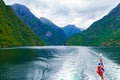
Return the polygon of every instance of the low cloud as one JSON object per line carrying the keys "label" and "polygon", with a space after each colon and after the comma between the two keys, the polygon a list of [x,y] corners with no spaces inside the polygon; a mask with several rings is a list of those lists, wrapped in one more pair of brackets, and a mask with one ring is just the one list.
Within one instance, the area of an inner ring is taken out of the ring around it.
{"label": "low cloud", "polygon": [[80,28],[84,28],[85,29],[89,27],[92,23],[99,19],[108,14],[108,12],[116,6],[120,1],[120,0],[98,0],[100,1],[96,0],[63,0],[65,1],[61,0],[35,0],[29,1],[31,0],[4,0],[6,4],[10,5],[13,4],[17,3],[25,5],[31,10],[33,14],[37,16],[38,18],[43,17],[50,19],[52,21],[59,26],[62,27],[68,24],[74,24]]}

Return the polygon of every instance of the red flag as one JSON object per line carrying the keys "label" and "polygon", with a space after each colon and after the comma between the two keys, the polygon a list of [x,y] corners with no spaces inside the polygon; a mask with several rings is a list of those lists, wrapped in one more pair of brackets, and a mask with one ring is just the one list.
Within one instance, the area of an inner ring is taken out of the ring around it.
{"label": "red flag", "polygon": [[98,65],[97,69],[97,73],[98,73],[102,80],[104,80],[103,71],[102,70],[102,66],[100,65]]}
{"label": "red flag", "polygon": [[100,54],[100,61],[97,67],[97,72],[98,74],[101,78],[101,80],[104,80],[104,74],[103,76],[104,70],[104,66],[102,60],[102,54]]}

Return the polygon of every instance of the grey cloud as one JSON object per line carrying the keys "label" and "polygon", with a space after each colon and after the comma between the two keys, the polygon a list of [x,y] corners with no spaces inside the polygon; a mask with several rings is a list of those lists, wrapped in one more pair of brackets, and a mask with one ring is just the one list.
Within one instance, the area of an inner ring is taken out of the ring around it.
{"label": "grey cloud", "polygon": [[[65,16],[69,15],[70,11],[71,11],[69,7],[56,1],[55,2],[51,2],[49,1],[47,2],[43,1],[45,0],[41,0],[36,3],[36,2],[35,2],[32,4],[37,3],[35,5],[34,4],[34,9],[39,9],[41,13],[42,12],[46,12],[51,15]],[[48,4],[48,2],[49,2],[51,3]],[[31,4],[31,6],[32,6],[32,5]]]}
{"label": "grey cloud", "polygon": [[108,14],[109,11],[117,5],[120,1],[120,0],[69,0],[71,1],[66,0],[62,1],[64,0],[4,0],[7,4],[11,4],[18,3],[26,5],[37,17],[41,17],[42,16],[47,18],[51,20],[55,23],[60,26],[65,26],[63,25],[72,24],[70,23],[77,25],[77,26],[81,26],[82,28],[86,28],[90,26],[93,22],[101,18],[107,14]]}
{"label": "grey cloud", "polygon": [[36,0],[30,3],[33,3],[30,5],[35,5],[33,6],[37,9],[38,8],[45,9],[49,8],[49,7],[48,3],[44,3],[46,2],[42,0]]}
{"label": "grey cloud", "polygon": [[57,8],[57,5],[55,9],[54,7],[54,12],[55,10],[54,14],[66,16],[70,14],[71,10],[71,9],[64,5],[59,6],[61,7],[58,6]]}

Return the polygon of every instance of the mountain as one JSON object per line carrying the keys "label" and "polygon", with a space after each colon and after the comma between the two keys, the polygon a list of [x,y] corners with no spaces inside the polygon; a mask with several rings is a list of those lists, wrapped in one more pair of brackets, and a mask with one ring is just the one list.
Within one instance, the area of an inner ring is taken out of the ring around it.
{"label": "mountain", "polygon": [[6,6],[4,2],[2,1],[4,0],[0,0],[0,47],[6,47],[21,46],[27,46],[40,45],[44,45],[42,41],[39,39],[38,38],[31,30],[31,29],[28,28],[16,15],[13,10],[10,6]]}
{"label": "mountain", "polygon": [[40,38],[48,45],[63,45],[65,42],[66,37],[65,36],[63,32],[62,34],[62,31],[58,27],[48,20],[44,18],[45,19],[39,19],[31,13],[31,12],[26,6],[18,4],[14,4],[13,6],[12,4],[12,7],[18,17],[27,25],[31,28],[31,30],[37,34],[38,37],[39,35],[39,39]]}
{"label": "mountain", "polygon": [[81,32],[81,30],[74,25],[66,25],[66,26],[62,28],[65,34],[66,34],[68,38],[74,35],[75,34],[77,34]]}
{"label": "mountain", "polygon": [[40,20],[45,26],[47,26],[52,29],[53,33],[54,35],[55,33],[55,36],[59,39],[61,39],[59,40],[63,43],[65,43],[66,39],[67,39],[67,37],[63,30],[56,25],[54,23],[47,19],[43,17],[41,17]]}
{"label": "mountain", "polygon": [[110,11],[108,15],[105,16],[101,19],[95,22],[86,30],[81,33],[74,36],[70,38],[67,42],[68,45],[80,45],[95,46],[120,46],[120,35],[119,37],[120,33],[120,4],[118,4],[114,9]]}

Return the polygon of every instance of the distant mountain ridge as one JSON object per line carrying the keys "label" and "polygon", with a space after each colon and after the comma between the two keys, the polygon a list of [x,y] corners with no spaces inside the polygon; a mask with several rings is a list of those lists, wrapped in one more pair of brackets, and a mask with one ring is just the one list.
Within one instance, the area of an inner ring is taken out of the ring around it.
{"label": "distant mountain ridge", "polygon": [[7,47],[22,46],[37,46],[44,45],[44,44],[36,35],[36,34],[31,31],[32,30],[28,28],[16,15],[13,10],[10,6],[6,6],[4,2],[2,1],[4,0],[0,0],[0,47]]}
{"label": "distant mountain ridge", "polygon": [[108,15],[119,15],[120,13],[120,2],[116,7],[111,10]]}
{"label": "distant mountain ridge", "polygon": [[61,42],[65,43],[65,42],[67,38],[67,37],[63,30],[52,22],[46,18],[42,17],[41,16],[40,20],[44,25],[49,27],[50,28],[51,28],[54,33],[61,41]]}
{"label": "distant mountain ridge", "polygon": [[63,31],[59,28],[57,27],[59,26],[54,25],[51,21],[47,20],[44,18],[46,20],[45,23],[42,19],[42,21],[39,20],[41,19],[39,19],[33,15],[29,9],[25,6],[20,4],[15,4],[13,5],[12,6],[12,7],[14,10],[17,16],[27,25],[32,29],[30,30],[33,30],[39,37],[40,38],[48,45],[62,45],[64,44],[66,39],[66,35],[64,35],[64,31],[62,34],[61,32]]}
{"label": "distant mountain ridge", "polygon": [[39,21],[40,20],[44,25],[49,25],[50,28],[51,26],[51,28],[56,30],[60,28],[52,22],[46,18],[44,17],[40,17]]}
{"label": "distant mountain ridge", "polygon": [[120,4],[118,4],[115,8],[110,11],[109,14],[105,16],[101,19],[95,22],[86,30],[79,34],[72,37],[68,40],[66,44],[71,45],[78,45],[93,46],[120,46]]}
{"label": "distant mountain ridge", "polygon": [[64,32],[67,36],[68,38],[74,35],[75,34],[79,34],[77,33],[83,32],[81,30],[74,25],[67,25],[62,28]]}

